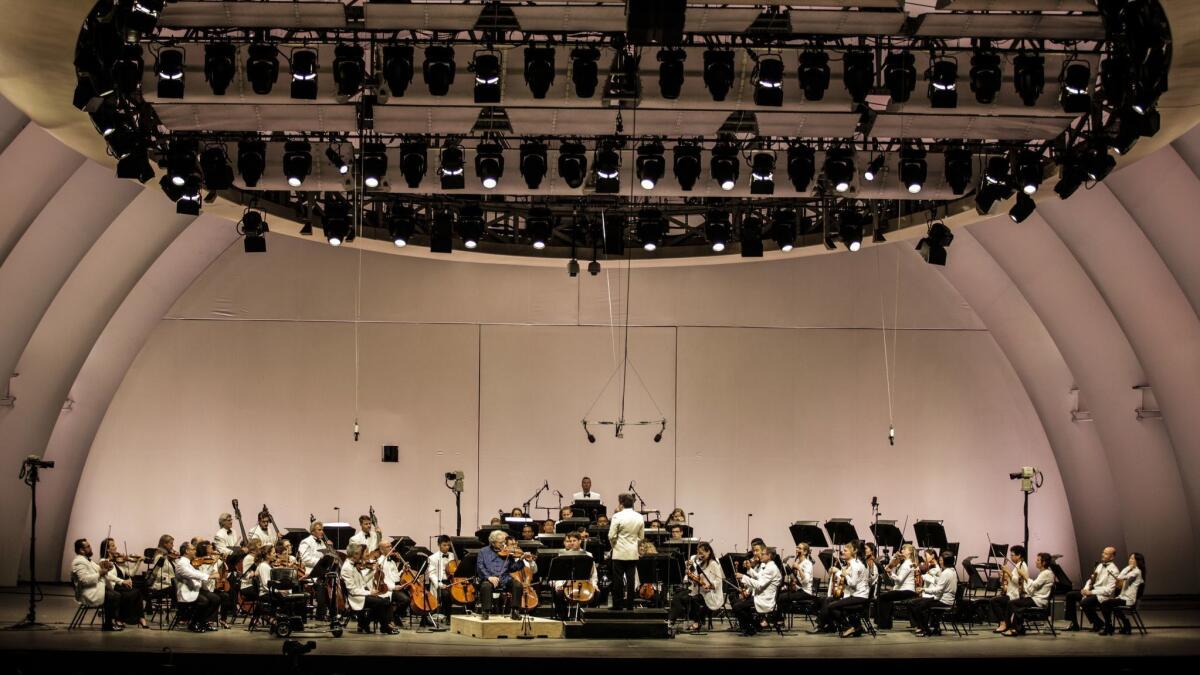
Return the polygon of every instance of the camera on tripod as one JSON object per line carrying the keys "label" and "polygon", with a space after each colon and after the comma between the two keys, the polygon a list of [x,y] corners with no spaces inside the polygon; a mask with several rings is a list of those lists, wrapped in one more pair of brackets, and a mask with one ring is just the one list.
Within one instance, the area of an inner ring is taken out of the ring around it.
{"label": "camera on tripod", "polygon": [[1013,472],[1009,474],[1010,480],[1021,480],[1021,490],[1027,494],[1034,492],[1036,488],[1040,487],[1042,482],[1042,473],[1034,467],[1026,466],[1017,472]]}
{"label": "camera on tripod", "polygon": [[24,465],[28,467],[39,468],[54,468],[55,464],[54,460],[44,460],[40,457],[33,455],[31,455],[24,460]]}

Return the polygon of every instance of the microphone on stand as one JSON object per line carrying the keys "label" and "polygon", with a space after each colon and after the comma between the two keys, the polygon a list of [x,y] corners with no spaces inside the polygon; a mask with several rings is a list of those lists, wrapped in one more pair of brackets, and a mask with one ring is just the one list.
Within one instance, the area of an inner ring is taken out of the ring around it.
{"label": "microphone on stand", "polygon": [[873,509],[877,509],[879,504],[878,500],[876,496],[872,497],[871,505]]}

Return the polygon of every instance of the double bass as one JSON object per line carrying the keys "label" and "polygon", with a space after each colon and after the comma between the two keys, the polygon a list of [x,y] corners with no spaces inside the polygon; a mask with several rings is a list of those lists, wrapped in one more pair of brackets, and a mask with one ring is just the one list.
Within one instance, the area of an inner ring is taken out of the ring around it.
{"label": "double bass", "polygon": [[[249,540],[247,536],[239,506],[239,501],[235,498],[231,501],[236,520],[238,524],[243,547],[247,546]],[[243,574],[243,563],[246,556],[239,557],[235,565],[235,571],[239,576]]]}

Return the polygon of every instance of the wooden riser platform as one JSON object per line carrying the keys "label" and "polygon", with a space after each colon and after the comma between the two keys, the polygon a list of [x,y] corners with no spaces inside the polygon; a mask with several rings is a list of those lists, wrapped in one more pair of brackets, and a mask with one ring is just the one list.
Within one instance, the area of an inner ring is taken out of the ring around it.
{"label": "wooden riser platform", "polygon": [[[493,616],[484,621],[480,615],[470,615],[452,616],[450,628],[452,633],[480,639],[519,639],[522,634],[522,622],[506,616]],[[560,639],[564,637],[564,629],[561,621],[538,618],[531,618],[530,634],[535,638]]]}

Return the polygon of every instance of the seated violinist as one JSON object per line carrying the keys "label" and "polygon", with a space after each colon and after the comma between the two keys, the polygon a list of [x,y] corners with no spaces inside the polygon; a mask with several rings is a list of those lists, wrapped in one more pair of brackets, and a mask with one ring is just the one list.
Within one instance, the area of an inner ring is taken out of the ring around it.
{"label": "seated violinist", "polygon": [[508,591],[514,599],[512,618],[518,621],[519,615],[516,599],[520,598],[524,586],[513,575],[516,571],[530,567],[536,574],[536,565],[531,554],[522,554],[508,535],[502,530],[493,530],[489,536],[488,546],[479,551],[477,564],[478,595],[483,619],[487,621],[491,612],[494,592]]}
{"label": "seated violinist", "polygon": [[110,537],[101,542],[100,560],[112,563],[112,571],[106,575],[106,594],[113,594],[119,598],[120,613],[114,623],[119,626],[136,623],[143,628],[148,628],[144,615],[144,603],[142,591],[134,586],[133,579],[141,560],[141,556],[124,556],[117,550],[115,539]]}
{"label": "seated violinist", "polygon": [[403,572],[408,568],[407,564],[398,553],[394,552],[391,541],[386,539],[380,542],[378,549],[380,553],[379,563],[382,567],[385,586],[390,593],[393,615],[398,622],[410,612],[411,598],[410,590],[401,579]]}
{"label": "seated violinist", "polygon": [[[556,615],[561,620],[567,620],[567,605],[568,599],[566,594],[568,589],[566,581],[557,580],[552,582],[553,586],[553,601]],[[591,553],[581,549],[582,541],[578,532],[567,532],[564,537],[564,552],[559,556],[576,555],[585,555],[592,558]],[[598,581],[597,566],[593,563],[590,578],[591,590],[594,595],[598,587]]]}
{"label": "seated violinist", "polygon": [[371,621],[379,623],[381,633],[394,634],[398,631],[392,627],[392,605],[388,600],[389,592],[385,584],[379,586],[376,579],[377,566],[365,561],[365,547],[361,544],[350,544],[347,549],[347,559],[341,567],[341,580],[345,585],[348,607],[358,614],[358,633],[372,633]]}
{"label": "seated violinist", "polygon": [[218,621],[221,628],[229,628],[228,619],[235,612],[236,595],[231,592],[228,579],[228,567],[217,551],[214,545],[208,541],[201,541],[197,548],[197,558],[210,561],[200,565],[199,569],[203,572],[210,573],[210,577],[201,585],[205,590],[216,595],[219,599],[219,610]]}

